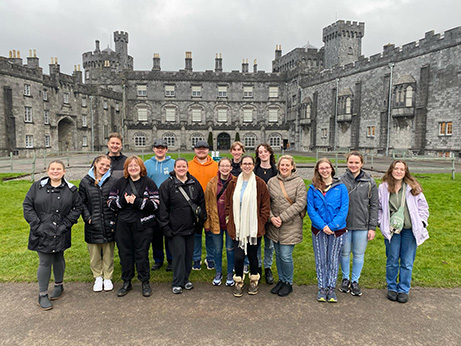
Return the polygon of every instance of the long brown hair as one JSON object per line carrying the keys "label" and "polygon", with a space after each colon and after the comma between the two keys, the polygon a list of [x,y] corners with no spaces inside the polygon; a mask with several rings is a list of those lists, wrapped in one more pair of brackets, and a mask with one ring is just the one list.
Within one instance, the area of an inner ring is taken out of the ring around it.
{"label": "long brown hair", "polygon": [[269,161],[270,163],[275,165],[275,160],[274,151],[272,147],[268,144],[267,143],[263,143],[258,145],[255,151],[255,154],[256,164],[261,164],[261,160],[259,157],[259,149],[260,147],[264,147],[270,154],[270,159]]}
{"label": "long brown hair", "polygon": [[397,163],[402,163],[405,168],[405,175],[403,181],[411,187],[411,195],[415,196],[421,193],[423,190],[420,184],[417,180],[409,171],[407,163],[403,160],[394,160],[381,180],[388,183],[388,191],[391,193],[397,192],[395,188],[396,181],[392,175],[392,173]]}
{"label": "long brown hair", "polygon": [[331,174],[333,178],[335,174],[335,170],[331,162],[328,158],[322,158],[317,161],[317,162],[314,169],[314,176],[312,180],[314,187],[318,189],[323,191],[324,190],[326,186],[319,172],[319,165],[323,163],[328,163],[332,169]]}

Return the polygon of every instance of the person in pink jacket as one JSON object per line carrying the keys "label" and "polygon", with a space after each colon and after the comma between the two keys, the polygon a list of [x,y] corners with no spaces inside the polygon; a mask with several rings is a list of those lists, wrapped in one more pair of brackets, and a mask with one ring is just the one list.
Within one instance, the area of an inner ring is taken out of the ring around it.
{"label": "person in pink jacket", "polygon": [[[387,260],[386,265],[387,299],[403,303],[407,302],[410,288],[413,266],[417,247],[430,237],[426,228],[429,215],[429,208],[421,186],[414,176],[410,173],[406,162],[402,160],[395,160],[391,165],[383,177],[383,182],[378,189],[379,200],[378,221],[381,231],[385,239],[386,253]],[[403,222],[401,229],[395,227],[392,222],[392,216],[396,213],[403,205]]]}

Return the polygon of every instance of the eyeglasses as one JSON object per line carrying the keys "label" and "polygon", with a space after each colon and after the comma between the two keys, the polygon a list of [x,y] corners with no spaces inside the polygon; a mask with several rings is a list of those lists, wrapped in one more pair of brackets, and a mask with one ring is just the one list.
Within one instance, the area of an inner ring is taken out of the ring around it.
{"label": "eyeglasses", "polygon": [[251,163],[243,163],[240,165],[245,166],[252,166],[255,164]]}
{"label": "eyeglasses", "polygon": [[219,167],[225,168],[229,168],[232,166],[228,165],[224,165],[222,163]]}

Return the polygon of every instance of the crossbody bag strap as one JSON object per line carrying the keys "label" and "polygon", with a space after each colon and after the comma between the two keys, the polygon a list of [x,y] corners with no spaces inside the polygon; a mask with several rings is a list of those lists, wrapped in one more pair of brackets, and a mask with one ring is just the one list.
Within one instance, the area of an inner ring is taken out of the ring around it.
{"label": "crossbody bag strap", "polygon": [[281,188],[284,195],[284,196],[290,204],[293,204],[293,202],[289,197],[285,189],[283,182],[280,180],[278,180]]}
{"label": "crossbody bag strap", "polygon": [[194,208],[190,199],[190,198],[184,190],[182,186],[179,186],[178,189],[184,197],[194,212],[195,212]]}
{"label": "crossbody bag strap", "polygon": [[405,204],[406,192],[406,185],[404,182],[403,185],[402,198],[400,206],[401,207],[405,208]]}
{"label": "crossbody bag strap", "polygon": [[225,191],[228,185],[229,181],[229,180],[224,183],[226,184],[224,184],[222,189],[217,196],[217,200],[219,200],[219,199]]}
{"label": "crossbody bag strap", "polygon": [[135,186],[133,181],[132,181],[131,177],[128,178],[132,191],[136,197],[140,197],[138,192]]}

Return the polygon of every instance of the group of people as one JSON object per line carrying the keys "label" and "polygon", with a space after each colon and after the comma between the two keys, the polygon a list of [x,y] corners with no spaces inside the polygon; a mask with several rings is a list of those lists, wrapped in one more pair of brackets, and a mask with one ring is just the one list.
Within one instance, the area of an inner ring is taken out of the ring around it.
{"label": "group of people", "polygon": [[[29,249],[38,252],[39,262],[37,273],[39,288],[38,303],[43,310],[53,309],[52,301],[60,298],[64,292],[63,279],[65,266],[64,251],[71,246],[71,228],[81,214],[85,224],[85,237],[90,257],[90,266],[95,280],[93,286],[95,292],[113,290],[114,250],[116,243],[120,258],[122,285],[117,294],[120,298],[133,289],[131,283],[136,271],[144,297],[152,295],[150,284],[150,271],[158,270],[163,266],[166,249],[167,271],[173,271],[172,293],[179,294],[194,287],[189,278],[191,270],[200,270],[202,263],[202,235],[205,230],[206,268],[216,272],[212,284],[231,286],[235,297],[241,297],[245,290],[245,274],[249,275],[248,295],[257,294],[264,267],[265,283],[273,284],[272,259],[275,252],[278,281],[270,292],[283,297],[293,292],[294,246],[303,241],[303,221],[306,210],[312,222],[312,237],[318,283],[317,301],[337,302],[335,290],[340,263],[342,272],[342,280],[339,290],[357,296],[362,294],[358,282],[363,265],[367,242],[375,237],[375,229],[379,225],[385,239],[387,260],[386,275],[389,300],[407,302],[416,249],[428,236],[427,229],[428,207],[420,185],[410,173],[405,161],[395,161],[384,176],[379,190],[373,178],[363,171],[363,156],[356,151],[347,155],[347,169],[345,174],[336,179],[334,168],[328,158],[316,162],[311,186],[307,190],[302,178],[298,174],[293,156],[283,154],[276,163],[273,149],[267,144],[260,144],[255,151],[255,157],[245,154],[245,146],[236,140],[231,147],[232,159],[224,157],[216,163],[209,155],[209,144],[199,140],[194,147],[195,157],[189,162],[183,158],[173,159],[167,155],[168,145],[162,138],[153,143],[154,156],[144,162],[137,156],[126,157],[121,153],[122,137],[116,133],[110,135],[108,143],[109,153],[96,158],[78,188],[65,179],[65,164],[57,159],[49,164],[46,177],[32,185],[23,203],[25,220],[30,224]],[[225,276],[222,263],[223,245],[226,249],[227,265]],[[55,282],[52,294],[47,293],[52,270]],[[154,264],[150,267],[148,254],[152,243]],[[351,251],[353,255],[352,274],[349,268]],[[260,253],[264,247],[264,260]]]}

